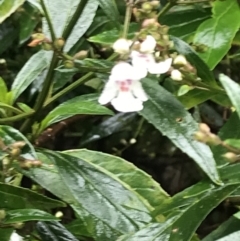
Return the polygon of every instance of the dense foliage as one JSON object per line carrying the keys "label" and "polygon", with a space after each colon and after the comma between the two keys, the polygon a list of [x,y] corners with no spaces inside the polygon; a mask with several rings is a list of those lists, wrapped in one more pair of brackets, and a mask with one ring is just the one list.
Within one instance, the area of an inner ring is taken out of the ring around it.
{"label": "dense foliage", "polygon": [[240,202],[240,88],[239,84],[240,38],[240,6],[237,0],[55,0],[1,0],[0,5],[0,190],[0,241],[34,240],[49,241],[225,241],[240,240],[240,214],[238,210]]}

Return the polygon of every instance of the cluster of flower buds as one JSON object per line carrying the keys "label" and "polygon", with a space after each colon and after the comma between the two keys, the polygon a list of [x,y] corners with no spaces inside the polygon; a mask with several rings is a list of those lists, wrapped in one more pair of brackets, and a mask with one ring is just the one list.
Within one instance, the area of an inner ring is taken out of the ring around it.
{"label": "cluster of flower buds", "polygon": [[195,139],[201,142],[214,145],[218,145],[222,143],[222,141],[218,136],[213,133],[211,133],[209,126],[204,123],[200,123],[199,126],[199,131],[196,132],[194,136],[195,136]]}
{"label": "cluster of flower buds", "polygon": [[142,87],[140,80],[146,77],[148,73],[157,75],[165,73],[170,69],[172,63],[172,59],[168,58],[160,62],[156,62],[155,58],[154,53],[157,43],[154,37],[148,34],[145,39],[141,42],[133,42],[126,39],[118,39],[113,45],[114,51],[120,54],[125,55],[127,54],[130,58],[131,64],[127,62],[122,61],[118,63],[112,68],[111,73],[108,80],[98,101],[100,104],[104,105],[110,102],[117,111],[124,112],[128,112],[139,111],[143,109],[143,102],[147,100],[148,98],[145,92]]}
{"label": "cluster of flower buds", "polygon": [[158,11],[160,6],[160,1],[156,0],[142,0],[140,1],[136,1],[137,4],[135,6],[133,10],[134,15],[137,21],[140,21],[147,18],[151,18],[156,17]]}

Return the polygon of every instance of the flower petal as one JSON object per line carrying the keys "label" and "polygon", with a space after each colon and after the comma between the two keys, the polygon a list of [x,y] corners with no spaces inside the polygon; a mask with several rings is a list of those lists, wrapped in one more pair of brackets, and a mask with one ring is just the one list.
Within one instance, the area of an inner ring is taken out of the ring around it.
{"label": "flower petal", "polygon": [[134,81],[132,84],[132,91],[135,97],[140,100],[143,101],[147,101],[148,99],[148,97],[145,92],[140,81]]}
{"label": "flower petal", "polygon": [[129,79],[133,79],[134,77],[134,71],[133,66],[128,63],[124,62],[119,62],[112,68],[111,73],[111,78],[116,80],[121,81]]}
{"label": "flower petal", "polygon": [[119,95],[111,101],[111,103],[116,110],[122,112],[132,112],[139,111],[143,109],[142,101],[138,99],[134,98],[133,94],[130,92],[119,92]]}
{"label": "flower petal", "polygon": [[98,100],[98,102],[102,105],[104,105],[111,101],[112,99],[116,97],[118,91],[118,87],[115,82],[111,79],[109,79],[109,80],[106,84]]}
{"label": "flower petal", "polygon": [[156,46],[156,41],[151,35],[147,35],[145,40],[141,43],[140,47],[140,51],[144,53],[152,53],[154,50]]}
{"label": "flower petal", "polygon": [[121,38],[119,39],[113,44],[112,48],[113,48],[115,52],[122,54],[127,53],[129,52],[129,48],[131,44],[127,39]]}
{"label": "flower petal", "polygon": [[23,238],[14,231],[11,236],[9,241],[23,241]]}
{"label": "flower petal", "polygon": [[164,61],[157,63],[149,65],[148,68],[149,73],[154,74],[162,74],[167,72],[170,68],[172,63],[172,59],[170,58]]}
{"label": "flower petal", "polygon": [[182,74],[179,70],[175,69],[171,72],[171,77],[173,80],[180,81],[182,80]]}

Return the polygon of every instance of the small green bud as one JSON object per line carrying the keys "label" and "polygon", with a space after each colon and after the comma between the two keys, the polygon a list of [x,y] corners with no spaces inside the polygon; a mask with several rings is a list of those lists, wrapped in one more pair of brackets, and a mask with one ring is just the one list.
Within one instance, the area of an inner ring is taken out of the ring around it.
{"label": "small green bud", "polygon": [[200,123],[199,126],[200,131],[207,134],[210,134],[210,129],[208,125],[204,123]]}
{"label": "small green bud", "polygon": [[45,38],[45,35],[42,33],[36,33],[31,35],[32,39],[41,40],[42,42]]}
{"label": "small green bud", "polygon": [[65,42],[66,41],[62,38],[58,38],[60,39],[56,39],[53,44],[56,49],[59,50],[64,46]]}
{"label": "small green bud", "polygon": [[207,137],[203,132],[199,131],[194,134],[194,138],[198,141],[206,143],[208,138]]}
{"label": "small green bud", "polygon": [[152,12],[150,11],[154,8],[153,7],[149,2],[144,2],[146,3],[143,3],[141,7],[144,12]]}
{"label": "small green bud", "polygon": [[2,220],[6,217],[6,213],[5,210],[0,210],[0,220]]}
{"label": "small green bud", "polygon": [[155,9],[158,9],[160,6],[160,2],[156,0],[150,2],[151,6]]}
{"label": "small green bud", "polygon": [[225,158],[230,162],[235,162],[238,158],[238,157],[235,153],[231,152],[228,152],[224,154],[223,157]]}
{"label": "small green bud", "polygon": [[10,152],[11,157],[15,158],[18,157],[21,153],[21,149],[17,148],[13,148]]}
{"label": "small green bud", "polygon": [[49,51],[53,50],[53,48],[51,44],[44,42],[42,43],[42,47],[45,51]]}
{"label": "small green bud", "polygon": [[74,68],[74,62],[70,60],[66,60],[65,62],[64,60],[64,67],[69,69]]}

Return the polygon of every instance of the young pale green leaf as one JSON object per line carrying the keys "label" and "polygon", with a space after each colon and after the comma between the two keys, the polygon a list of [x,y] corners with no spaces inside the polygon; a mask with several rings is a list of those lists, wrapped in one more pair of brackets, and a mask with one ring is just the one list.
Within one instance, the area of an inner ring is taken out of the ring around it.
{"label": "young pale green leaf", "polygon": [[217,240],[215,241],[227,241],[240,240],[240,231],[239,231],[232,233],[228,235]]}
{"label": "young pale green leaf", "polygon": [[[64,32],[68,26],[73,16],[76,11],[82,4],[83,10],[80,16],[76,16],[77,20],[71,33],[66,42],[64,47],[64,51],[69,51],[73,46],[86,32],[92,23],[95,16],[98,5],[98,0],[88,0],[90,1],[82,0],[72,0],[68,1],[62,0],[56,1],[44,0],[45,3],[52,22],[53,28],[55,32],[57,38],[62,37]],[[45,18],[43,20],[43,32],[47,37],[51,39],[48,25]],[[84,6],[85,2],[87,4]]]}
{"label": "young pale green leaf", "polygon": [[204,45],[207,49],[202,53],[198,53],[201,57],[208,65],[212,70],[219,63],[226,54],[230,48],[233,39],[240,26],[240,12],[239,8],[238,1],[234,0],[227,0],[223,1],[215,1],[212,8],[213,14],[212,18],[207,20],[200,25],[194,38],[194,43],[200,45]]}
{"label": "young pale green leaf", "polygon": [[190,9],[178,11],[169,12],[165,15],[161,16],[159,20],[161,24],[169,26],[169,34],[177,37],[187,41],[196,31],[196,30],[203,21],[211,17],[211,12],[210,8],[199,9],[195,8],[196,9]]}
{"label": "young pale green leaf", "polygon": [[[28,171],[22,170],[23,173],[52,193],[71,205],[79,217],[89,233],[98,241],[113,239],[121,235],[133,231],[151,221],[148,209],[149,204],[135,191],[126,183],[125,183],[105,169],[90,162],[66,154],[56,153],[48,151],[37,155],[43,163],[42,168],[32,169]],[[134,215],[134,221],[132,221],[132,215]],[[101,234],[97,231],[101,229]]]}
{"label": "young pale green leaf", "polygon": [[201,78],[203,82],[212,86],[216,86],[216,82],[214,77],[212,73],[209,69],[209,68],[206,64],[198,55],[188,44],[176,37],[172,36],[171,37],[172,41],[173,39],[175,49],[181,54],[185,56],[190,63],[191,64],[197,69],[197,73],[200,78]]}
{"label": "young pale green leaf", "polygon": [[182,96],[189,92],[189,91],[193,89],[194,88],[188,85],[182,85],[179,89],[177,94],[178,96]]}
{"label": "young pale green leaf", "polygon": [[108,18],[114,23],[116,27],[119,27],[120,25],[120,17],[117,6],[115,0],[98,0],[100,6]]}
{"label": "young pale green leaf", "polygon": [[37,77],[44,69],[48,67],[48,61],[46,57],[46,52],[42,50],[35,54],[29,59],[21,70],[16,77],[12,85],[11,90],[13,94],[13,100],[16,100],[23,92]]}
{"label": "young pale green leaf", "polygon": [[[121,158],[100,152],[92,151],[85,149],[78,150],[72,150],[64,152],[65,153],[79,158],[90,162],[107,170],[114,176],[126,183],[134,190],[143,197],[150,203],[153,208],[159,205],[168,198],[168,196],[165,191],[161,188],[159,184],[152,179],[149,175],[137,168],[132,164],[126,161]],[[130,178],[129,173],[132,173]]]}
{"label": "young pale green leaf", "polygon": [[204,238],[202,241],[214,241],[218,240],[218,239],[228,235],[235,232],[235,231],[239,231],[240,224],[240,220],[234,217],[229,218],[227,221],[223,223],[215,230]]}
{"label": "young pale green leaf", "polygon": [[0,3],[0,23],[1,23],[8,17],[13,13],[23,4],[25,0],[2,0]]}
{"label": "young pale green leaf", "polygon": [[64,203],[44,196],[36,193],[28,189],[17,187],[11,185],[0,183],[0,193],[1,197],[0,208],[3,209],[21,209],[28,208],[47,209],[59,207],[64,207],[65,205]]}
{"label": "young pale green leaf", "polygon": [[42,240],[51,241],[78,241],[78,239],[66,229],[63,225],[58,222],[57,222],[51,221],[53,222],[38,222],[36,226],[38,232]]}
{"label": "young pale green leaf", "polygon": [[15,210],[11,210],[6,212],[6,216],[4,220],[3,221],[4,224],[9,224],[25,222],[30,221],[58,221],[59,219],[46,212],[36,209],[19,209]]}
{"label": "young pale green leaf", "polygon": [[144,108],[140,113],[143,117],[155,126],[162,134],[167,136],[176,146],[193,159],[199,166],[209,177],[212,181],[219,184],[222,181],[220,181],[214,158],[210,149],[207,145],[196,141],[193,137],[194,133],[198,130],[198,124],[194,120],[191,115],[187,112],[178,100],[172,95],[156,83],[150,79],[144,79],[143,86],[148,96],[149,96],[149,100],[145,103]]}
{"label": "young pale green leaf", "polygon": [[237,112],[240,118],[240,88],[239,84],[238,84],[232,80],[227,76],[223,74],[220,74],[219,77],[219,79],[221,83],[225,89],[229,98],[236,109]]}
{"label": "young pale green leaf", "polygon": [[111,115],[114,113],[113,112],[105,107],[97,103],[98,95],[94,94],[88,94],[90,95],[85,95],[73,98],[61,104],[49,113],[41,123],[41,127],[39,131],[39,133],[43,130],[48,126],[54,123],[61,121],[70,117],[78,114],[91,115]]}

